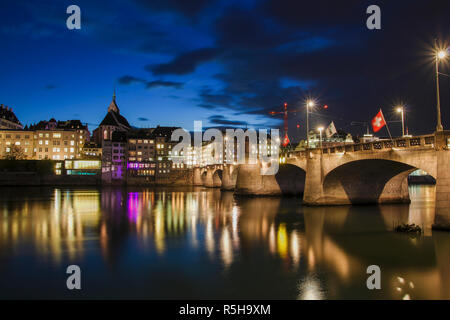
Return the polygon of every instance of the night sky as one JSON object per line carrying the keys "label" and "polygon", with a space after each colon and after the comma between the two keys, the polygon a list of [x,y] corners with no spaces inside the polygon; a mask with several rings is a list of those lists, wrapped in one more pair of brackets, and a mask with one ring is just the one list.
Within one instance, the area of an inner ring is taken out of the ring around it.
{"label": "night sky", "polygon": [[[370,121],[381,106],[388,121],[400,119],[393,106],[402,101],[407,107],[407,125],[411,134],[432,133],[436,124],[436,107],[433,50],[434,39],[450,45],[450,1],[361,1],[227,0],[217,1],[195,0],[132,0],[87,1],[41,0],[37,1],[1,0],[0,5],[0,103],[11,106],[22,123],[26,124],[53,117],[59,120],[80,119],[93,130],[104,117],[115,87],[120,111],[135,127],[152,127],[157,125],[180,126],[192,130],[194,120],[203,120],[206,126],[282,127],[281,117],[269,116],[269,110],[280,111],[285,101],[298,112],[290,120],[291,137],[305,136],[305,100],[310,97],[317,99],[318,105],[328,105],[329,109],[317,108],[311,118],[311,126],[326,125],[333,119],[338,128],[357,134],[366,130],[361,126],[350,126],[351,121]],[[441,75],[441,98],[444,128],[450,129],[450,77]],[[372,4],[380,5],[382,14],[382,29],[373,31],[366,28],[366,8]],[[67,30],[66,25],[66,7],[76,3],[81,9],[81,30]],[[394,135],[400,135],[401,123],[391,122],[391,130]],[[450,74],[449,63],[441,63],[441,72]]]}

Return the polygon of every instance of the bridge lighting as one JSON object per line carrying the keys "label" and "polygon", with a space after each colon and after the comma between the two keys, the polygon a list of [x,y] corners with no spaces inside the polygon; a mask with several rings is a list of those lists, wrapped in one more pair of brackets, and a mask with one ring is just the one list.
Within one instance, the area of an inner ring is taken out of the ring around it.
{"label": "bridge lighting", "polygon": [[320,149],[322,149],[322,131],[325,129],[322,127],[318,127],[317,129],[319,132],[320,136],[320,140],[319,145],[320,143]]}
{"label": "bridge lighting", "polygon": [[435,58],[436,72],[436,86],[437,106],[437,124],[436,131],[443,131],[443,129],[441,117],[440,98],[439,85],[439,62],[440,60],[444,60],[447,56],[447,51],[442,49],[438,48],[437,41],[436,42],[436,54]]}
{"label": "bridge lighting", "polygon": [[306,127],[307,145],[307,150],[309,147],[309,109],[315,106],[315,102],[313,100],[309,99],[306,103],[306,125],[307,123]]}
{"label": "bridge lighting", "polygon": [[399,113],[401,113],[402,129],[402,137],[406,136],[405,135],[405,113],[404,106],[398,106],[396,110]]}

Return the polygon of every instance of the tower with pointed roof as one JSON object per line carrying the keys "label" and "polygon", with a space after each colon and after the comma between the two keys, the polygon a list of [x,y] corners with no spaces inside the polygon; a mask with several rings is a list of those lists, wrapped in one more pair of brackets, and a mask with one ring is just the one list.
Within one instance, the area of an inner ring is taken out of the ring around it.
{"label": "tower with pointed roof", "polygon": [[116,94],[114,89],[113,97],[111,102],[108,107],[107,113],[97,129],[94,130],[94,140],[100,145],[102,145],[104,141],[112,141],[113,132],[119,131],[124,132],[130,131],[131,127],[126,118],[120,114],[120,110],[116,102]]}

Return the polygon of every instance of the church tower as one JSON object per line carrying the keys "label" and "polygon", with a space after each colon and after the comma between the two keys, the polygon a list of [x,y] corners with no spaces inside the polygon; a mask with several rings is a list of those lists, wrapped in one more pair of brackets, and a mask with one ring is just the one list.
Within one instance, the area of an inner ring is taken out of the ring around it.
{"label": "church tower", "polygon": [[121,115],[118,105],[117,107],[115,90],[114,89],[113,97],[111,102],[108,107],[106,116],[104,118],[97,129],[94,130],[94,139],[97,144],[101,146],[104,141],[111,141],[113,132],[117,131],[124,132],[130,131],[131,127],[126,118]]}

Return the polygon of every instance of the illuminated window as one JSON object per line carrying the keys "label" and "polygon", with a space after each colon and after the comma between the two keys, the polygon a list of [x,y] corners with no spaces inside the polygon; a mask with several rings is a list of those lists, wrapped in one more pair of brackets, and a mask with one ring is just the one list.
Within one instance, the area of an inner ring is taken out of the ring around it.
{"label": "illuminated window", "polygon": [[61,134],[59,133],[53,133],[53,138],[61,138]]}
{"label": "illuminated window", "polygon": [[18,140],[16,143],[15,141],[15,145],[17,145],[17,146],[21,144]]}

